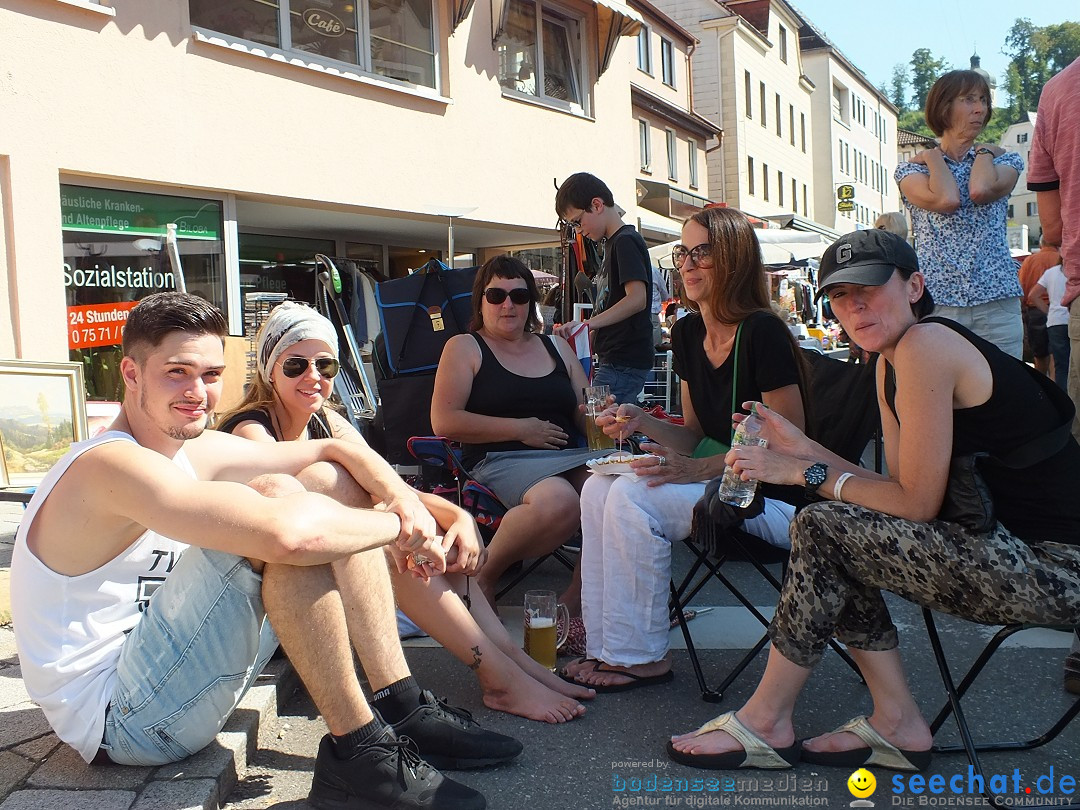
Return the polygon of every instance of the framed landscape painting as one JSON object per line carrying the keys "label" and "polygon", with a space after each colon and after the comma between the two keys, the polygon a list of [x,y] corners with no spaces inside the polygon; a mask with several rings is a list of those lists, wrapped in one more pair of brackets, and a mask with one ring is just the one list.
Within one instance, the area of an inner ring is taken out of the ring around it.
{"label": "framed landscape painting", "polygon": [[7,486],[31,486],[37,484],[73,442],[85,440],[87,432],[82,364],[77,363],[0,360],[0,444],[4,450],[3,466]]}

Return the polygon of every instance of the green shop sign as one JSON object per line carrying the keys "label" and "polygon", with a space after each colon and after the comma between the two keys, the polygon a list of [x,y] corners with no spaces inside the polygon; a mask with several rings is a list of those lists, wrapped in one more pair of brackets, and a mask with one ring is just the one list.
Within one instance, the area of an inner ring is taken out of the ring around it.
{"label": "green shop sign", "polygon": [[60,188],[63,229],[70,231],[164,237],[168,223],[176,223],[178,239],[221,240],[221,203],[210,200],[82,187],[62,184]]}

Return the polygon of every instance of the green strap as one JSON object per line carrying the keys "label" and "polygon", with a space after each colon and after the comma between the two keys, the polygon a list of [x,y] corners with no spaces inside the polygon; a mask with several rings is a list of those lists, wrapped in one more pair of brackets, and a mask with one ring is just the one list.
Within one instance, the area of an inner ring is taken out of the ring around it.
{"label": "green strap", "polygon": [[[744,322],[740,322],[737,328],[733,350],[735,354],[732,383],[732,403],[730,412],[733,416],[737,409],[737,388],[739,364],[739,350],[742,326]],[[734,427],[732,427],[729,442],[729,447],[734,437]]]}

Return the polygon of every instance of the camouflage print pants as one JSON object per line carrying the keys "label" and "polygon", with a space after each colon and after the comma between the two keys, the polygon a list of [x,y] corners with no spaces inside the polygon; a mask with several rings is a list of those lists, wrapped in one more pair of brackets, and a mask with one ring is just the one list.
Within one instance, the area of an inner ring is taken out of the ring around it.
{"label": "camouflage print pants", "polygon": [[873,652],[898,647],[897,635],[880,590],[888,590],[916,604],[985,624],[1036,623],[1080,625],[1080,546],[1055,543],[1026,544],[998,524],[990,533],[977,534],[943,521],[919,523],[845,503],[830,502],[811,505],[797,514],[791,525],[792,551],[787,575],[769,634],[773,644],[784,657],[807,668],[817,664],[831,636],[854,648]]}

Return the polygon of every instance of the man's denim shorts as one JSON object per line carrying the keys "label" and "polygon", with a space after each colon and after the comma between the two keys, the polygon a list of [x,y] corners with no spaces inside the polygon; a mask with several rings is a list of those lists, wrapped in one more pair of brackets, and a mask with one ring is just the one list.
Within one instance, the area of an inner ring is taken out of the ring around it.
{"label": "man's denim shorts", "polygon": [[114,763],[128,765],[159,765],[180,760],[209,745],[274,652],[278,642],[265,616],[261,595],[262,579],[243,557],[193,546],[186,550],[164,584],[153,595],[142,618],[126,639],[118,663],[116,685],[108,708],[102,747]]}

